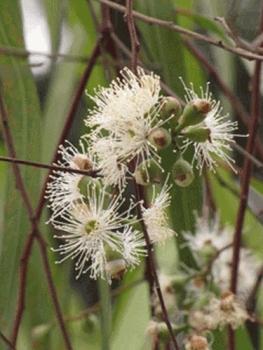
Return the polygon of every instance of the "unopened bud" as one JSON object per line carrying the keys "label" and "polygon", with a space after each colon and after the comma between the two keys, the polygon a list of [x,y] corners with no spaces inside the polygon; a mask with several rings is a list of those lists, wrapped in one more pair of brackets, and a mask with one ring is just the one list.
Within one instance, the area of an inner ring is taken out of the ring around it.
{"label": "unopened bud", "polygon": [[182,129],[188,126],[195,125],[200,123],[205,119],[207,114],[211,109],[212,108],[211,104],[208,100],[202,99],[196,99],[185,106],[183,113],[179,120],[180,129]]}
{"label": "unopened bud", "polygon": [[201,125],[200,126],[196,125],[198,126],[194,126],[188,127],[182,131],[182,134],[189,138],[190,139],[195,142],[200,142],[210,141],[211,130],[208,128]]}
{"label": "unopened bud", "polygon": [[180,116],[182,112],[182,108],[180,103],[176,98],[171,96],[166,96],[168,97],[164,97],[162,101],[161,117],[163,118],[167,118],[173,115],[175,120],[177,120],[179,116]]}
{"label": "unopened bud", "polygon": [[174,181],[178,186],[182,187],[186,187],[190,185],[194,179],[194,175],[192,167],[187,161],[182,158],[179,158],[174,164],[172,170],[172,176]]}
{"label": "unopened bud", "polygon": [[91,161],[86,155],[82,154],[77,154],[72,158],[71,163],[72,161],[72,167],[76,168],[80,170],[91,170],[93,166]]}
{"label": "unopened bud", "polygon": [[208,240],[204,243],[204,244],[200,250],[200,256],[204,258],[205,261],[209,261],[217,254],[217,250],[215,246],[213,245],[212,241]]}
{"label": "unopened bud", "polygon": [[232,292],[228,291],[230,292],[226,292],[221,295],[221,299],[220,308],[224,311],[228,311],[233,310],[233,305],[235,300],[235,296]]}
{"label": "unopened bud", "polygon": [[140,164],[136,169],[134,175],[135,180],[137,184],[139,184],[143,186],[146,186],[152,183],[160,183],[162,178],[162,172],[160,168],[154,161],[150,160],[151,161],[145,161]]}
{"label": "unopened bud", "polygon": [[180,287],[184,287],[187,282],[188,282],[189,278],[187,275],[183,274],[178,274],[171,276],[171,282],[172,286],[176,289]]}
{"label": "unopened bud", "polygon": [[119,259],[115,260],[109,261],[106,263],[106,273],[113,279],[121,279],[126,269],[126,264],[124,260],[125,259]]}
{"label": "unopened bud", "polygon": [[151,131],[148,137],[149,142],[157,148],[157,150],[161,150],[167,147],[171,144],[171,136],[169,132],[165,129],[160,127],[161,128],[156,128]]}
{"label": "unopened bud", "polygon": [[[168,341],[170,338],[170,333],[165,322],[158,322],[151,320],[147,328],[147,332],[153,339],[153,340],[157,339],[164,342]],[[185,325],[178,326],[172,323],[171,324],[172,329],[175,333],[179,332],[185,328]]]}
{"label": "unopened bud", "polygon": [[32,337],[35,341],[39,340],[44,337],[48,334],[52,327],[50,324],[40,324],[34,327],[33,327],[31,335]]}
{"label": "unopened bud", "polygon": [[209,345],[207,340],[205,337],[198,335],[192,335],[185,345],[185,350],[209,350]]}

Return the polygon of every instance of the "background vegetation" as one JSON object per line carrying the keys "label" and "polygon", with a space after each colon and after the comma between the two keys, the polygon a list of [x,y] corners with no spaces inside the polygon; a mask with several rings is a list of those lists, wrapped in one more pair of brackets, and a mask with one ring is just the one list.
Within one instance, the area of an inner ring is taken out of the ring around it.
{"label": "background vegetation", "polygon": [[[92,93],[96,85],[107,85],[122,67],[130,64],[132,51],[125,10],[114,8],[115,3],[126,6],[125,1],[65,0],[42,0],[36,1],[0,0],[0,105],[2,120],[0,147],[3,161],[8,157],[49,164],[56,160],[57,146],[66,138],[74,142],[83,132],[83,119],[92,103],[84,92]],[[70,261],[60,265],[53,264],[57,256],[49,250],[54,243],[50,226],[45,225],[48,214],[43,198],[43,185],[50,170],[12,163],[0,162],[0,328],[1,332],[0,349],[16,348],[20,350],[40,349],[108,349],[119,350],[150,349],[150,340],[144,335],[150,316],[147,284],[143,280],[143,267],[126,274],[123,280],[109,288],[102,282],[94,283],[85,276],[76,283]],[[262,49],[255,47],[260,41],[260,1],[242,0],[238,1],[206,0],[136,0],[133,4],[135,10],[150,17],[137,16],[135,20],[140,47],[138,64],[162,76],[164,94],[171,94],[183,98],[183,89],[178,77],[182,76],[186,83],[192,82],[197,87],[211,81],[212,90],[223,102],[226,112],[239,121],[241,131],[247,133],[251,120],[251,84],[256,58],[262,59]],[[240,205],[240,178],[243,174],[246,140],[242,139],[242,145],[235,149],[239,175],[235,176],[223,165],[218,172],[198,179],[187,189],[174,188],[171,219],[179,237],[157,250],[158,263],[166,273],[175,273],[179,261],[188,262],[185,250],[179,249],[181,231],[194,229],[194,211],[200,212],[204,205],[220,212],[222,222],[235,226]],[[252,161],[254,168],[250,181],[247,208],[242,229],[244,239],[259,257],[263,257],[262,205],[263,201],[262,166],[263,154],[261,125],[257,130],[255,157]],[[247,350],[260,349],[262,334],[258,325],[237,331],[237,348]],[[226,333],[214,343],[214,349],[226,349]],[[257,299],[258,318],[262,316],[262,292]],[[216,20],[217,16],[226,18],[229,27]],[[166,163],[171,162],[171,155],[166,154]],[[40,53],[36,51],[33,43],[38,43]]]}

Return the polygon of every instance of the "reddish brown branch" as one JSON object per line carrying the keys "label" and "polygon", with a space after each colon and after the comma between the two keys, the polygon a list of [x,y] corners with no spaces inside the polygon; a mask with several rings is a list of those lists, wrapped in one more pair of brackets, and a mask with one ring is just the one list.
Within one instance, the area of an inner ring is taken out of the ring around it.
{"label": "reddish brown branch", "polygon": [[[0,113],[2,126],[3,130],[2,131],[4,139],[7,149],[8,153],[12,158],[16,158],[16,153],[12,137],[11,131],[9,126],[7,112],[5,108],[3,100],[1,94],[0,96]],[[35,229],[36,225],[34,217],[34,212],[31,206],[29,198],[27,194],[19,168],[14,162],[12,165],[13,167],[13,172],[15,177],[16,185],[17,188],[20,192],[21,196],[29,215],[30,220]]]}
{"label": "reddish brown branch", "polygon": [[[168,314],[163,297],[156,268],[155,263],[154,255],[149,235],[145,224],[143,219],[142,210],[140,204],[137,207],[137,215],[141,225],[144,236],[147,251],[146,268],[146,277],[149,284],[151,298],[152,296],[154,286],[155,287],[162,311],[162,315],[165,323],[166,323],[171,339],[175,349],[180,350],[176,340],[169,318]],[[134,22],[132,7],[132,0],[127,0],[127,24],[130,36],[131,45],[132,49],[131,58],[131,67],[134,73],[136,74],[137,65],[138,61],[138,51],[140,47],[137,36],[135,27]],[[143,188],[134,181],[135,195],[138,203],[143,202],[146,206],[146,202],[144,197]],[[132,162],[130,166],[133,166]]]}
{"label": "reddish brown branch", "polygon": [[[152,276],[150,276],[154,283],[156,291],[160,304],[164,321],[166,324],[173,344],[175,349],[180,350],[178,345],[171,325],[168,314],[163,297],[160,285],[158,276],[155,265],[154,258],[151,241],[148,233],[147,228],[144,222],[140,205],[138,205],[137,208],[138,213],[138,217],[140,221],[143,232],[147,250],[148,258],[149,269]],[[140,185],[138,185],[134,180],[135,191],[136,195],[136,200],[140,203],[142,200],[145,205],[145,200],[143,195],[141,191]]]}
{"label": "reddish brown branch", "polygon": [[8,344],[8,346],[11,350],[15,350],[16,349],[12,344],[10,340],[0,331],[0,337],[7,346]]}
{"label": "reddish brown branch", "polygon": [[0,156],[0,161],[30,166],[43,169],[48,169],[54,171],[60,171],[84,175],[92,177],[99,177],[98,172],[98,170],[87,171],[83,170],[76,169],[68,167],[61,166],[55,165],[51,165],[43,163],[26,160],[19,159],[15,158]]}
{"label": "reddish brown branch", "polygon": [[[237,290],[238,274],[242,236],[242,232],[246,210],[249,191],[250,179],[252,172],[253,163],[249,157],[246,157],[243,168],[241,180],[241,193],[235,228],[233,244],[233,251],[232,266],[230,287],[232,292],[236,293]],[[249,135],[246,150],[249,154],[253,154],[255,146],[255,142],[260,115],[260,92],[261,70],[261,61],[256,61],[255,64],[254,73],[252,83],[251,108],[251,124],[249,130]],[[229,350],[235,350],[235,335],[233,330],[229,327]],[[261,18],[260,31],[263,32],[263,5],[261,11]]]}
{"label": "reddish brown branch", "polygon": [[[231,104],[232,108],[237,114],[237,116],[247,128],[249,128],[250,116],[243,105],[240,100],[231,90],[225,83],[216,69],[215,66],[210,63],[203,53],[199,50],[188,40],[184,40],[186,46],[189,50],[197,59],[203,66],[207,71],[213,78],[220,88],[223,93]],[[256,149],[262,160],[263,160],[263,146],[259,137],[257,135],[256,140]]]}
{"label": "reddish brown branch", "polygon": [[[111,35],[112,38],[118,48],[130,59],[131,59],[132,55],[131,51],[128,48],[118,37],[116,34],[117,33],[112,32]],[[184,101],[167,85],[162,81],[160,83],[163,91],[169,95],[174,97],[178,99],[179,102],[183,105],[184,105]],[[138,60],[138,64],[143,67],[144,67],[145,71],[150,73],[149,69],[145,68],[144,66],[145,66],[141,60]]]}
{"label": "reddish brown branch", "polygon": [[[148,24],[157,25],[187,36],[192,38],[196,40],[202,41],[214,46],[218,47],[232,53],[249,60],[263,60],[263,56],[243,49],[244,48],[233,47],[226,44],[220,40],[212,38],[207,36],[187,29],[175,24],[171,21],[168,21],[153,17],[145,15],[141,13],[136,11],[132,11],[134,17]],[[115,2],[107,0],[98,0],[102,3],[105,4],[118,11],[126,14],[126,7]]]}
{"label": "reddish brown branch", "polygon": [[131,58],[131,67],[134,72],[135,72],[137,67],[138,61],[138,56],[140,49],[140,43],[138,39],[134,21],[133,12],[133,0],[126,0],[126,11],[127,9],[126,16],[127,24],[130,36],[131,46],[132,55]]}
{"label": "reddish brown branch", "polygon": [[38,242],[40,249],[42,259],[45,272],[49,289],[55,309],[56,313],[65,342],[67,347],[67,349],[72,349],[67,333],[66,327],[65,324],[59,303],[59,302],[56,291],[53,281],[49,264],[47,254],[47,250],[45,242],[43,241],[39,235],[37,235],[36,238]]}
{"label": "reddish brown branch", "polygon": [[[236,292],[238,271],[239,260],[239,256],[241,243],[241,238],[242,230],[247,203],[249,188],[249,186],[253,163],[249,157],[246,157],[245,160],[241,180],[241,195],[235,230],[234,240],[233,261],[231,283],[231,289],[234,293]],[[260,84],[261,62],[257,61],[255,64],[255,69],[253,79],[252,99],[251,114],[251,124],[249,132],[249,136],[247,144],[246,150],[249,154],[253,154],[254,149],[257,130],[260,114]]]}
{"label": "reddish brown branch", "polygon": [[23,313],[25,308],[26,288],[26,281],[28,269],[29,259],[31,252],[34,240],[34,231],[32,231],[27,240],[20,260],[19,286],[18,289],[19,293],[18,295],[16,315],[14,322],[11,339],[12,339],[12,344],[15,346],[17,339],[18,334],[20,325],[22,320]]}

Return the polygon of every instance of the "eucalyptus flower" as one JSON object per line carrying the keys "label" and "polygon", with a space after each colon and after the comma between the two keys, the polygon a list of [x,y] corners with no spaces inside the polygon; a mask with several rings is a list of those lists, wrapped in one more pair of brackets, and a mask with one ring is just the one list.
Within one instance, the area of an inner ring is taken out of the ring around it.
{"label": "eucalyptus flower", "polygon": [[125,261],[127,267],[132,267],[138,264],[140,260],[140,256],[144,254],[144,242],[141,238],[141,235],[130,226],[136,221],[131,214],[134,204],[130,205],[128,210],[121,212],[121,208],[123,204],[122,194],[110,198],[105,188],[98,189],[92,184],[87,186],[87,203],[82,202],[73,205],[71,209],[63,212],[60,220],[55,219],[51,221],[55,228],[64,232],[62,235],[56,235],[55,237],[63,241],[58,248],[52,249],[64,256],[59,262],[63,261],[70,258],[75,260],[75,269],[77,272],[77,279],[82,274],[89,272],[90,277],[94,279],[98,277],[105,278],[110,282],[111,277],[107,272],[107,265],[110,261],[121,258]]}
{"label": "eucalyptus flower", "polygon": [[[52,212],[51,220],[61,215],[72,207],[76,202],[80,201],[83,197],[80,190],[79,185],[84,175],[58,170],[60,171],[53,171],[52,175],[49,176],[50,180],[47,186],[46,197],[49,202],[49,206]],[[57,163],[57,165],[78,170],[93,170],[96,166],[96,162],[94,157],[84,143],[80,142],[80,150],[73,146],[70,142],[66,141],[65,145],[60,145],[58,153],[60,154],[61,158]]]}
{"label": "eucalyptus flower", "polygon": [[166,181],[161,190],[157,195],[156,190],[156,186],[153,187],[153,192],[152,199],[148,207],[146,208],[141,204],[142,207],[143,217],[148,233],[152,243],[163,243],[169,238],[175,235],[175,231],[169,227],[168,216],[166,210],[170,206],[171,198],[169,191],[171,188],[171,186],[168,186]]}
{"label": "eucalyptus flower", "polygon": [[206,101],[211,108],[207,108],[207,112],[200,123],[193,126],[188,126],[182,130],[182,150],[186,151],[191,145],[194,148],[193,163],[199,171],[201,173],[204,166],[214,171],[218,163],[218,159],[220,159],[227,163],[229,167],[235,171],[234,166],[235,162],[231,155],[232,148],[231,144],[235,142],[234,139],[236,136],[241,137],[246,135],[237,134],[238,124],[230,119],[228,114],[222,115],[222,109],[221,102],[214,99],[209,89],[209,84],[208,82],[205,91],[200,87],[200,94],[195,92],[193,85],[189,89],[183,82],[186,93],[186,99],[187,103],[196,103],[202,101]]}
{"label": "eucalyptus flower", "polygon": [[[153,74],[146,74],[142,68],[138,68],[137,76],[125,67],[120,73],[120,78],[115,79],[108,88],[100,88],[92,99],[93,99],[96,105],[90,112],[86,121],[86,125],[91,129],[91,135],[89,137],[93,151],[96,153],[100,162],[99,166],[103,174],[106,175],[106,180],[108,184],[116,185],[122,182],[131,161],[135,160],[135,168],[142,162],[153,160],[160,167],[161,158],[158,153],[159,149],[165,145],[165,147],[171,142],[171,138],[168,132],[161,127],[170,119],[161,120],[160,111],[164,102],[160,99],[160,78]],[[117,172],[114,177],[113,168]],[[114,165],[110,170],[110,164]]]}

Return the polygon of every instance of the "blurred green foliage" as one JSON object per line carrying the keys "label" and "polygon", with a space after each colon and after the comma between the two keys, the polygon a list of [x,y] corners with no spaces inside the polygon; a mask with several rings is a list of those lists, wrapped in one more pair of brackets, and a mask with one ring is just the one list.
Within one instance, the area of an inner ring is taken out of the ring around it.
{"label": "blurred green foliage", "polygon": [[[37,75],[37,67],[32,71],[24,59],[0,54],[0,90],[6,104],[18,158],[50,162],[71,103],[71,98],[85,67],[84,62],[53,61],[41,75]],[[124,349],[131,350],[150,349],[150,343],[144,335],[150,316],[147,284],[143,282],[122,292],[110,302],[110,291],[103,283],[99,283],[101,302],[99,315],[101,322],[94,316],[72,319],[67,325],[74,349],[82,350],[109,349],[117,350]],[[19,263],[24,242],[30,228],[26,212],[15,185],[11,167],[0,164],[0,329],[6,336],[10,335],[15,314],[19,279]],[[182,76],[186,83],[192,82],[197,87],[206,83],[207,75],[200,64],[184,46],[183,38],[176,33],[160,27],[137,22],[141,46],[140,58],[150,70],[154,70],[175,93],[183,98],[183,88],[178,78]],[[44,18],[48,26],[52,53],[58,52],[61,48],[62,36],[66,29],[67,53],[82,56],[89,56],[99,34],[94,15],[100,23],[100,14],[98,2],[81,0],[42,0],[36,16]],[[18,350],[59,350],[65,347],[55,318],[37,247],[34,246],[27,282],[26,306],[17,346]],[[189,29],[200,31],[219,38],[225,37],[223,31],[212,18],[217,15],[226,15],[230,5],[228,1],[188,0],[136,0],[135,5],[136,9],[148,15],[175,22]],[[188,189],[173,188],[173,206],[170,214],[172,223],[179,235],[175,242],[157,250],[158,260],[162,269],[170,274],[178,268],[177,245],[182,230],[192,230],[194,225],[194,212],[202,210],[203,180],[198,177]],[[73,287],[69,280],[72,273],[70,262],[59,266],[54,264],[55,254],[49,254],[53,276],[64,315],[69,318],[78,315],[91,304],[84,303],[79,290],[89,295],[94,285],[85,282],[81,287]],[[25,48],[22,26],[21,6],[18,0],[0,0],[0,47]],[[213,194],[223,222],[234,225],[239,199],[220,184],[212,173],[210,177]],[[239,66],[234,64],[237,59],[220,50],[200,44],[200,50],[204,49],[227,82],[233,85],[239,69],[247,71],[242,62]],[[107,85],[114,72],[114,57],[104,47],[102,56],[97,62],[87,85],[87,90],[90,94],[97,85]],[[248,211],[245,226],[245,241],[262,257],[262,224]],[[46,171],[21,166],[22,174],[32,203],[37,204],[40,185]],[[70,135],[73,141],[83,132],[83,120],[91,101],[84,95]],[[121,30],[126,25],[121,14],[114,15],[116,32],[129,47],[128,33]],[[246,22],[245,2],[232,1],[231,13],[238,21],[240,15]],[[127,274],[120,285],[128,285],[143,278],[142,268]],[[252,350],[246,331],[240,331],[238,349]],[[230,186],[238,189],[238,184],[228,171],[222,170],[220,174]],[[226,349],[221,335],[215,338],[215,349],[220,350]],[[47,244],[53,244],[49,227],[42,224]],[[254,180],[255,188],[263,194],[262,181]],[[189,261],[189,251],[179,251],[184,262]],[[31,14],[25,4],[24,21],[30,21]],[[164,154],[166,166],[170,164],[173,154]],[[116,56],[127,63],[120,50],[116,49]],[[1,139],[1,154],[6,153]],[[213,90],[220,96],[220,91],[213,85]],[[5,349],[4,343],[0,343],[0,349]]]}

